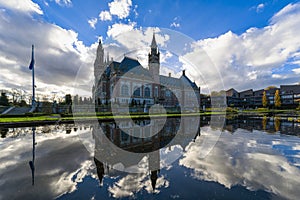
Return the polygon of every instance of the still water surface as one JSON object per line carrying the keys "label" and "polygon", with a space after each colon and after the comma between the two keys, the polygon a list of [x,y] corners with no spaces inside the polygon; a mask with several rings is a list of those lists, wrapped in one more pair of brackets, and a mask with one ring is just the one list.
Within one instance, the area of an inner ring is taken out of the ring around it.
{"label": "still water surface", "polygon": [[[191,139],[160,151],[159,159],[164,160],[163,151],[173,151],[180,155],[175,161],[159,170],[150,168],[151,163],[149,160],[144,162],[140,161],[140,168],[146,169],[130,173],[119,171],[109,163],[109,159],[114,159],[114,155],[110,152],[103,152],[103,144],[95,132],[95,126],[85,124],[46,126],[36,127],[34,136],[32,127],[12,128],[1,127],[0,149],[0,199],[113,199],[117,198],[134,199],[300,199],[300,124],[286,120],[253,118],[235,118],[227,120],[222,130],[212,127],[209,123],[209,119],[202,119],[200,128],[196,135]],[[133,149],[140,148],[138,139],[125,135],[110,122],[99,124],[108,139],[129,152]],[[175,118],[168,121],[162,130],[163,138],[160,142],[162,146],[169,142],[177,131],[180,121]],[[203,149],[203,138],[217,131],[221,132],[217,142],[206,157],[200,156]],[[147,153],[149,144],[143,140],[143,148]],[[136,121],[138,125],[150,123],[146,120]],[[128,128],[133,130],[132,125],[127,124]],[[33,147],[33,136],[35,145]]]}

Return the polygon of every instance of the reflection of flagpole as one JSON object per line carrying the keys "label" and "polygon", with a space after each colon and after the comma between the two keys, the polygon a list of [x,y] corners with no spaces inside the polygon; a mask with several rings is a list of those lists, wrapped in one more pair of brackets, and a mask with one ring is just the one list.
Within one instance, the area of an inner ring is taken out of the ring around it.
{"label": "reflection of flagpole", "polygon": [[34,163],[35,159],[35,129],[36,131],[35,127],[32,127],[32,132],[33,136],[32,140],[33,138],[33,142],[32,146],[33,144],[32,153],[32,161],[29,161],[29,163],[32,173],[32,185],[34,185],[34,177],[35,167]]}

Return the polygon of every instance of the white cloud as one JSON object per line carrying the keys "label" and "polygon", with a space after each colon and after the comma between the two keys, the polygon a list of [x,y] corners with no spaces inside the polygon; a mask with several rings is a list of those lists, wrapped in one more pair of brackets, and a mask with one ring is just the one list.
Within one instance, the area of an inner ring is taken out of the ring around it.
{"label": "white cloud", "polygon": [[292,14],[294,14],[299,13],[300,5],[299,3],[295,4],[289,4],[282,9],[272,17],[272,22],[274,23],[279,20]]}
{"label": "white cloud", "polygon": [[[286,79],[277,79],[277,82],[271,79],[272,75],[272,70],[282,67],[287,63],[289,59],[293,58],[300,49],[300,38],[298,37],[300,30],[300,3],[288,5],[284,8],[271,19],[271,24],[261,29],[255,28],[248,29],[245,33],[238,35],[230,31],[216,38],[210,38],[197,41],[194,46],[194,50],[184,57],[194,60],[198,60],[199,68],[205,76],[207,81],[210,82],[209,87],[216,89],[222,89],[222,79],[226,88],[235,87],[239,90],[251,88],[261,88],[268,86],[268,84],[291,84],[297,81],[295,75],[287,72]],[[204,62],[198,59],[200,49],[206,52],[220,73],[221,79],[218,73],[213,73],[216,71],[213,66],[209,66]]]}
{"label": "white cloud", "polygon": [[296,68],[296,69],[291,70],[296,74],[300,74],[300,68]]}
{"label": "white cloud", "polygon": [[107,5],[109,5],[110,14],[118,16],[119,19],[123,19],[129,16],[131,5],[132,7],[132,1],[130,0],[115,0]]}
{"label": "white cloud", "polygon": [[191,175],[197,179],[207,181],[213,181],[223,185],[227,188],[231,188],[237,185],[243,186],[250,190],[264,190],[275,194],[285,199],[296,199],[300,194],[298,188],[300,181],[295,174],[300,175],[300,171],[295,165],[290,162],[280,153],[273,148],[272,141],[283,141],[283,145],[293,148],[297,144],[296,140],[282,140],[278,135],[271,138],[267,135],[259,131],[254,131],[249,134],[247,130],[239,129],[235,132],[234,140],[231,134],[223,132],[214,148],[207,157],[201,158],[200,154],[204,139],[203,134],[212,135],[213,129],[209,127],[201,127],[201,137],[198,137],[195,142],[191,142],[179,163],[184,166],[193,170]]}
{"label": "white cloud", "polygon": [[260,4],[256,7],[256,11],[257,13],[262,12],[265,6],[262,2],[261,4]]}
{"label": "white cloud", "polygon": [[[114,15],[121,19],[127,18],[129,15],[132,4],[132,1],[130,0],[114,0],[108,4],[109,8],[109,11],[105,10],[100,12],[99,17],[101,21],[111,21],[112,19],[112,15]],[[134,11],[136,18],[138,15],[138,14],[136,10],[137,9],[137,5],[135,5],[134,8],[133,13]]]}
{"label": "white cloud", "polygon": [[133,11],[135,15],[135,18],[139,17],[138,16],[138,12],[137,11],[138,5],[135,5]]}
{"label": "white cloud", "polygon": [[282,75],[278,74],[272,74],[272,78],[282,78]]}
{"label": "white cloud", "polygon": [[[275,79],[278,79],[285,80],[289,78],[287,75],[277,74],[272,74],[272,76],[271,77]],[[292,84],[294,84],[293,82]]]}
{"label": "white cloud", "polygon": [[[35,61],[37,93],[47,93],[53,91],[64,94],[73,92],[73,84],[79,69],[84,68],[78,76],[78,80],[83,85],[91,80],[96,46],[86,47],[82,42],[78,40],[78,34],[72,30],[67,30],[55,25],[36,20],[31,16],[18,13],[13,13],[2,11],[0,14],[0,19],[5,19],[0,21],[0,33],[1,31],[0,43],[2,47],[0,51],[0,61],[1,65],[0,72],[0,80],[1,78],[0,88],[6,88],[8,89],[16,87],[26,90],[30,90],[31,86],[31,72],[28,68],[31,52],[31,44],[35,43]],[[85,91],[86,96],[91,90],[86,87],[81,86],[75,89],[81,92]],[[8,38],[11,42],[7,42]]]}
{"label": "white cloud", "polygon": [[125,52],[127,56],[134,58],[138,58],[141,64],[146,67],[148,62],[147,60],[147,56],[149,52],[149,47],[151,43],[154,29],[156,34],[156,40],[159,48],[163,48],[168,40],[170,39],[167,34],[161,33],[160,29],[156,28],[155,29],[151,28],[141,29],[143,28],[136,28],[136,22],[132,22],[128,24],[117,23],[110,26],[107,32],[109,38],[107,42],[115,44],[113,45],[109,45],[109,50],[110,56],[113,56],[115,60],[117,58],[122,59]]}
{"label": "white cloud", "polygon": [[[62,134],[64,129],[69,128],[65,126],[60,127],[48,126],[47,129],[44,127],[37,127],[36,133],[36,141],[38,141],[38,150],[35,159],[42,163],[35,166],[39,169],[35,171],[36,184],[34,186],[36,190],[32,190],[31,184],[19,184],[19,180],[20,182],[31,180],[31,173],[28,173],[29,168],[24,168],[22,163],[28,163],[29,159],[32,153],[32,149],[26,147],[32,146],[32,137],[31,130],[25,128],[9,131],[7,137],[2,139],[0,143],[1,147],[0,163],[0,173],[1,179],[0,188],[1,190],[0,199],[20,199],[22,198],[36,195],[36,191],[43,191],[38,198],[45,199],[54,199],[64,194],[69,193],[75,190],[79,183],[83,181],[84,176],[92,175],[91,174],[94,168],[94,164],[91,158],[91,154],[87,152],[81,141],[78,137],[78,133],[89,134],[85,131],[77,130],[77,132],[72,131],[72,134]],[[59,154],[66,154],[69,156],[56,156]],[[15,180],[11,179],[12,176],[18,177]],[[18,137],[11,138],[17,133]],[[19,192],[13,192],[16,188]],[[48,134],[42,133],[46,130]]]}
{"label": "white cloud", "polygon": [[72,1],[70,0],[55,0],[56,3],[61,6],[72,6]]}
{"label": "white cloud", "polygon": [[95,28],[96,23],[97,25],[98,19],[97,18],[93,18],[89,20],[88,21],[88,22],[91,28],[92,27],[94,30]]}
{"label": "white cloud", "polygon": [[110,26],[109,27],[107,33],[108,37],[116,38],[115,37],[122,33],[128,32],[133,30],[136,24],[136,23],[125,24],[121,23],[117,23]]}
{"label": "white cloud", "polygon": [[1,6],[8,9],[13,10],[19,11],[25,13],[29,12],[30,13],[36,13],[42,16],[43,12],[38,4],[33,2],[30,0],[21,0],[23,1],[16,0],[8,0],[10,1],[4,0],[0,0],[0,6]]}
{"label": "white cloud", "polygon": [[99,15],[101,21],[111,21],[112,19],[112,18],[111,14],[107,11],[102,11]]}
{"label": "white cloud", "polygon": [[179,25],[181,24],[174,22],[170,24],[170,27],[174,27],[177,28],[181,26]]}
{"label": "white cloud", "polygon": [[156,181],[156,187],[154,191],[153,191],[151,183],[151,180],[149,180],[148,174],[137,173],[135,174],[130,174],[122,178],[113,184],[113,186],[108,186],[108,190],[112,195],[115,198],[133,197],[144,188],[148,193],[157,193],[161,192],[159,190],[164,188],[168,188],[169,186],[169,182],[162,176],[158,177]]}

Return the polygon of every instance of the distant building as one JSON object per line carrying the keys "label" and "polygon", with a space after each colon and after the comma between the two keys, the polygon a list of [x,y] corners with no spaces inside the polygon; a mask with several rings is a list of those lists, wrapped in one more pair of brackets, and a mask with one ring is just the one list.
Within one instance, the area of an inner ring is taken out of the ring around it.
{"label": "distant building", "polygon": [[282,105],[295,105],[299,104],[300,98],[300,85],[283,85],[281,86],[280,87],[281,97],[281,101]]}
{"label": "distant building", "polygon": [[[262,101],[263,93],[266,92],[267,102],[268,102],[267,107],[275,107],[275,94],[278,89],[280,95],[281,105],[282,108],[295,108],[299,106],[300,96],[300,85],[282,85],[278,88],[278,87],[271,86],[267,88],[254,91],[251,89],[239,92],[233,88],[226,91],[226,100],[227,106],[231,107],[246,108],[255,108],[262,107]],[[211,107],[210,103],[212,103],[207,100],[211,97],[210,96],[201,94],[202,97],[201,102],[201,107],[205,106],[206,108]]]}
{"label": "distant building", "polygon": [[148,55],[148,68],[143,67],[138,60],[125,56],[121,62],[116,62],[109,58],[108,53],[106,60],[104,57],[104,50],[101,41],[99,41],[96,58],[94,65],[94,72],[95,82],[93,88],[93,98],[96,104],[100,105],[103,104],[116,103],[122,105],[126,105],[130,104],[151,106],[158,103],[166,107],[171,107],[171,108],[184,106],[192,108],[200,106],[200,88],[186,76],[184,69],[180,78],[175,78],[170,76],[164,76],[159,74],[160,68],[160,52],[158,48],[154,33],[150,48],[150,52]]}

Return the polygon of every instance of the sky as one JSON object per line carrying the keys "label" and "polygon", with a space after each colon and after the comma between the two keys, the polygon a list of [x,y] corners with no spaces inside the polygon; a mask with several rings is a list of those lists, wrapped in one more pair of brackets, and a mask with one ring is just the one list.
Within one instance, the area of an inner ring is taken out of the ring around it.
{"label": "sky", "polygon": [[[274,0],[215,1],[201,0],[167,0],[147,1],[125,0],[93,0],[85,1],[63,0],[0,0],[0,89],[8,89],[17,88],[31,94],[31,72],[28,68],[31,57],[31,45],[35,44],[35,59],[36,89],[38,94],[55,95],[63,95],[67,93],[91,96],[91,88],[93,84],[93,67],[99,38],[102,39],[105,49],[115,59],[128,52],[135,51],[137,57],[144,66],[151,41],[154,31],[162,54],[162,66],[168,66],[161,70],[162,75],[171,72],[178,77],[184,68],[188,76],[200,86],[203,93],[217,90],[234,88],[240,91],[252,88],[261,89],[271,85],[298,84],[300,73],[300,2],[296,1]],[[178,48],[185,49],[182,41],[189,41],[189,50],[177,52]],[[178,42],[176,49],[170,45]]]}

